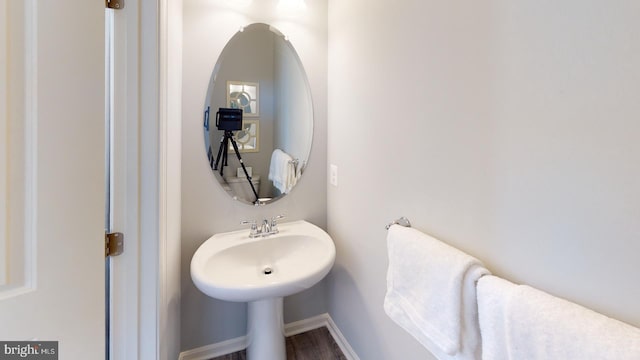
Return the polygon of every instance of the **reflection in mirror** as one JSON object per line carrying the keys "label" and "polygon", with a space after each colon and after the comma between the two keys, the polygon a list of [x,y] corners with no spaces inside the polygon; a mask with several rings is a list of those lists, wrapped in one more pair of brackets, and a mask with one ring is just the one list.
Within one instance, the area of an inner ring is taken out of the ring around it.
{"label": "reflection in mirror", "polygon": [[[222,51],[211,76],[204,107],[204,128],[205,148],[213,174],[221,185],[232,197],[245,203],[264,204],[274,201],[289,193],[295,186],[304,172],[310,153],[313,134],[313,109],[307,78],[298,56],[292,46],[279,31],[266,24],[251,24],[235,34]],[[241,109],[243,113],[242,125],[229,133],[239,149],[237,154],[231,141],[225,141],[225,132],[216,126],[215,115],[220,108]],[[253,189],[258,193],[259,201],[255,201]],[[243,163],[247,171],[242,169]],[[216,156],[222,154],[229,156]]]}
{"label": "reflection in mirror", "polygon": [[258,83],[241,82],[227,81],[227,107],[230,108],[243,109],[243,115],[247,117],[252,117],[259,116],[259,105],[258,101],[259,87]]}
{"label": "reflection in mirror", "polygon": [[[235,133],[235,138],[240,152],[259,152],[259,120],[249,120],[245,119],[243,122],[243,129]],[[230,151],[234,151],[233,148],[229,148]]]}

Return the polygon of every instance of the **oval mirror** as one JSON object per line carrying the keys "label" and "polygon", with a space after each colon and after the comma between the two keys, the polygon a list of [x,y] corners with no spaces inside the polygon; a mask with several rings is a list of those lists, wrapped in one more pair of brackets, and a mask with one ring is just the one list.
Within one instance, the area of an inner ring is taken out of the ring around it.
{"label": "oval mirror", "polygon": [[284,35],[269,25],[257,23],[245,27],[233,36],[223,50],[214,68],[207,93],[204,110],[204,136],[209,166],[220,184],[233,198],[249,204],[266,204],[281,198],[292,190],[304,172],[310,153],[313,134],[313,107],[307,78],[297,53]]}

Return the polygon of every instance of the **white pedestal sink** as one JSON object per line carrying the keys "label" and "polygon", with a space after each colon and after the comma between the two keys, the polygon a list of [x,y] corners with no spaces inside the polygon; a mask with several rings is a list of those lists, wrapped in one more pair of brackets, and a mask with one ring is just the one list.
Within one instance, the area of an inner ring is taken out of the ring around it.
{"label": "white pedestal sink", "polygon": [[248,331],[249,345],[247,349],[247,359],[274,360],[286,360],[285,342],[283,328],[282,305],[283,297],[308,289],[325,277],[333,265],[335,258],[335,246],[328,234],[316,226],[305,221],[296,221],[279,224],[279,233],[260,238],[249,238],[249,230],[237,231],[217,234],[208,239],[198,249],[191,260],[191,276],[196,287],[209,296],[223,300],[239,302],[248,302]]}

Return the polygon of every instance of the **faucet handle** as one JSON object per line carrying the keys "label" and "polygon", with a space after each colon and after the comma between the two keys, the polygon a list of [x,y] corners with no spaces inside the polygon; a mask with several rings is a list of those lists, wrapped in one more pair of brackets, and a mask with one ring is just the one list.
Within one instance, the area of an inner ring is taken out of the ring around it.
{"label": "faucet handle", "polygon": [[259,236],[259,234],[256,221],[254,220],[245,220],[240,223],[243,225],[249,224],[251,225],[250,229],[250,233],[249,237],[254,237]]}
{"label": "faucet handle", "polygon": [[271,222],[272,226],[277,226],[277,220],[279,220],[285,218],[285,216],[281,214],[282,215],[278,215],[271,217]]}
{"label": "faucet handle", "polygon": [[279,215],[271,217],[271,232],[274,233],[279,233],[277,221],[278,220],[285,218],[285,216],[281,214],[282,215]]}

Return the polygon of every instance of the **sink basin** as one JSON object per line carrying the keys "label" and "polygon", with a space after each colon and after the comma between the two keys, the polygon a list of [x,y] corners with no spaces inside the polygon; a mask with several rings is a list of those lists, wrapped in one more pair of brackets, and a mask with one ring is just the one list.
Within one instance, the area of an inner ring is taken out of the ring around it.
{"label": "sink basin", "polygon": [[217,234],[208,239],[198,249],[191,260],[191,276],[196,287],[208,296],[223,300],[241,302],[250,302],[270,298],[284,297],[302,291],[316,284],[330,271],[335,259],[335,246],[329,235],[317,226],[305,221],[297,221],[278,224],[279,234],[258,238],[249,238],[249,229]]}
{"label": "sink basin", "polygon": [[316,284],[329,272],[335,261],[335,246],[329,235],[318,227],[305,221],[296,221],[277,225],[280,233],[258,238],[249,238],[249,229],[217,234],[205,241],[194,254],[191,263],[191,277],[197,288],[207,295],[222,300],[241,302],[248,302],[247,360],[286,360],[286,353],[283,318],[283,297],[302,291]]}

